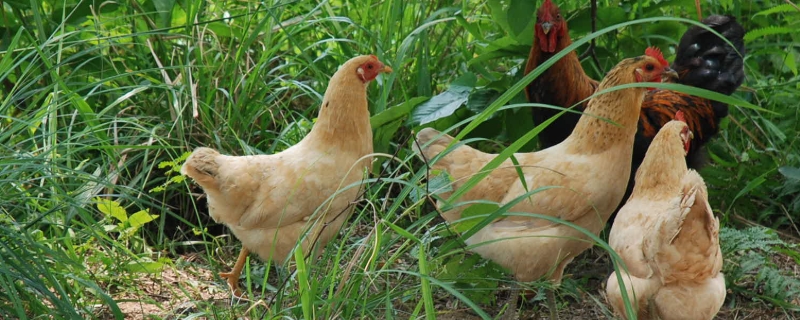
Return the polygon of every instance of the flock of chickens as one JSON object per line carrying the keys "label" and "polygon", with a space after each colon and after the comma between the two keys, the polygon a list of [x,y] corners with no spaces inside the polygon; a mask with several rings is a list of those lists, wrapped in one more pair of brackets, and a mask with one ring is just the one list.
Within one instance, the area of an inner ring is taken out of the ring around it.
{"label": "flock of chickens", "polygon": [[[609,276],[605,289],[607,300],[617,314],[627,319],[624,299],[628,298],[639,319],[711,319],[719,311],[726,293],[719,242],[719,221],[710,209],[705,182],[694,169],[702,164],[701,146],[717,133],[719,120],[728,114],[726,104],[674,91],[635,87],[608,92],[581,103],[595,92],[630,83],[670,81],[730,95],[743,82],[744,29],[731,17],[714,15],[701,21],[726,39],[695,25],[684,34],[671,67],[658,49],[648,48],[642,56],[621,60],[599,83],[585,75],[575,52],[570,52],[525,88],[528,101],[579,110],[584,113],[565,113],[539,134],[542,151],[515,154],[516,164],[509,159],[457,199],[450,199],[453,192],[439,193],[438,207],[450,209],[442,214],[449,224],[461,221],[466,202],[480,200],[513,205],[508,212],[465,239],[471,250],[507,268],[521,282],[545,278],[559,284],[566,266],[594,243],[588,233],[599,235],[615,212],[608,243],[625,263]],[[346,222],[360,196],[361,180],[372,159],[373,143],[366,93],[368,84],[380,74],[393,71],[372,55],[351,58],[334,74],[325,93],[316,124],[302,141],[277,155],[225,156],[210,148],[198,148],[185,162],[181,172],[194,180],[207,193],[209,213],[214,220],[228,226],[244,247],[231,273],[222,273],[236,295],[241,295],[237,281],[250,250],[266,260],[286,261],[298,247],[304,255],[316,255]],[[455,143],[454,138],[428,127],[417,133],[414,151],[432,168],[448,172],[454,192],[497,156]],[[526,66],[526,74],[571,44],[565,20],[552,0],[546,0],[538,10],[534,42]],[[534,108],[534,119],[538,124],[559,113],[554,109]],[[513,294],[506,316],[515,318],[517,294]],[[547,292],[551,318],[557,318],[552,291]]]}

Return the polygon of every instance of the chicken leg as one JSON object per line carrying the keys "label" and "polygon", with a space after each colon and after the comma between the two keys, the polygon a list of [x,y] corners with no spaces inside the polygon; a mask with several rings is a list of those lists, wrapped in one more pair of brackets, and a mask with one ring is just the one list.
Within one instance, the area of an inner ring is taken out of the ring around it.
{"label": "chicken leg", "polygon": [[[518,283],[512,283],[512,287],[508,302],[507,301],[508,307],[501,318],[504,320],[515,320],[520,318],[520,313],[517,309],[518,305],[517,302],[521,291]],[[555,288],[546,288],[546,294],[547,306],[549,310],[551,320],[559,320],[556,303],[555,296]]]}
{"label": "chicken leg", "polygon": [[230,272],[220,272],[218,275],[221,277],[226,279],[229,286],[236,297],[242,297],[242,293],[239,287],[238,281],[249,253],[249,252],[246,248],[242,248],[242,249],[233,268]]}
{"label": "chicken leg", "polygon": [[555,295],[555,288],[546,288],[546,295],[547,305],[549,310],[550,316],[550,320],[558,320],[559,318],[558,316],[556,300]]}
{"label": "chicken leg", "polygon": [[519,298],[520,292],[520,288],[518,283],[515,282],[511,284],[511,289],[509,297],[507,302],[508,306],[502,317],[502,320],[517,320],[519,317],[519,312],[517,309],[517,302]]}

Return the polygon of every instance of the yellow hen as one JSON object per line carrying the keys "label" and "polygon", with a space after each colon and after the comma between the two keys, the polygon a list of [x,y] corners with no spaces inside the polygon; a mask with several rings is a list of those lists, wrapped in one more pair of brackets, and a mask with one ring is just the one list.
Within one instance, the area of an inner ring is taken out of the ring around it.
{"label": "yellow hen", "polygon": [[[714,216],[708,202],[706,186],[702,178],[696,171],[687,169],[684,158],[689,149],[691,132],[685,122],[673,120],[662,127],[654,139],[635,178],[633,193],[616,217],[609,236],[609,244],[624,260],[628,272],[620,272],[638,319],[659,319],[668,320],[691,319],[695,320],[712,319],[720,309],[726,294],[724,277],[720,271],[722,267],[722,255],[719,244],[719,221]],[[622,294],[616,274],[612,273],[606,284],[607,299],[616,312],[626,318]],[[681,119],[680,111],[676,118]]]}
{"label": "yellow hen", "polygon": [[203,188],[208,196],[209,213],[214,220],[228,226],[244,247],[231,273],[219,274],[225,277],[236,295],[240,295],[238,288],[238,279],[249,250],[256,253],[264,260],[284,261],[302,238],[302,251],[308,254],[314,242],[323,247],[337,232],[352,211],[352,204],[359,194],[357,185],[370,162],[373,144],[366,90],[369,83],[381,73],[393,71],[372,55],[355,57],[346,62],[333,76],[325,93],[317,121],[308,135],[297,144],[278,154],[247,156],[225,156],[210,148],[197,148],[182,167],[182,173],[190,177]]}
{"label": "yellow hen", "polygon": [[[484,200],[505,204],[534,189],[549,186],[564,186],[538,192],[513,207],[509,212],[535,213],[566,220],[597,234],[602,230],[611,214],[621,201],[629,178],[633,144],[640,110],[646,88],[629,88],[607,93],[593,98],[571,135],[558,145],[536,152],[514,154],[526,181],[523,185],[512,161],[507,160],[457,201]],[[588,236],[572,227],[540,219],[522,216],[508,216],[492,222],[466,240],[472,250],[510,270],[518,280],[526,282],[546,277],[559,284],[565,267],[576,256],[593,245]],[[626,83],[660,81],[662,76],[675,76],[658,52],[657,56],[647,55],[623,60],[601,81],[598,91]],[[463,145],[456,148],[431,164],[433,168],[447,171],[454,179],[453,186],[456,190],[496,156]],[[432,159],[447,149],[454,138],[427,127],[418,133],[419,155],[425,159]],[[444,213],[444,218],[450,222],[460,219],[465,206],[461,206]],[[553,293],[548,291],[548,301],[552,318],[556,318]],[[512,295],[512,309],[517,297]],[[446,200],[451,194],[441,194]],[[609,123],[604,117],[616,123]]]}

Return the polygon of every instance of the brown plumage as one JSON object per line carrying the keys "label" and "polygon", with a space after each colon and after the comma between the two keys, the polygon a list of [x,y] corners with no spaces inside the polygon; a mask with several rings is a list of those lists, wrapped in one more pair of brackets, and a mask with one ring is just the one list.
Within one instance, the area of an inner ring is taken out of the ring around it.
{"label": "brown plumage", "polygon": [[[628,295],[639,319],[712,319],[719,310],[725,298],[726,291],[724,277],[720,271],[722,267],[722,255],[719,244],[719,221],[713,214],[708,202],[708,195],[704,181],[696,171],[688,169],[684,157],[688,151],[692,134],[687,124],[681,121],[670,121],[657,133],[635,178],[636,182],[631,196],[615,218],[609,237],[609,244],[622,258],[628,271],[620,270]],[[612,273],[608,278],[606,286],[607,299],[617,314],[625,317],[624,304],[616,274]]]}
{"label": "brown plumage", "polygon": [[[718,132],[719,119],[708,121],[717,117],[711,100],[667,90],[656,89],[649,92],[645,98],[645,102],[650,107],[647,111],[640,114],[639,127],[635,149],[648,147],[653,138],[662,126],[673,119],[677,111],[682,111],[690,128],[700,128],[695,135],[696,140],[688,154],[696,155],[705,143]],[[635,163],[640,163],[645,153],[638,153],[635,150],[634,154],[643,156],[639,161],[634,160]],[[689,166],[698,167],[699,163],[690,161]]]}
{"label": "brown plumage", "polygon": [[226,279],[234,292],[238,296],[238,279],[249,250],[257,253],[262,259],[282,262],[290,256],[298,243],[305,255],[316,245],[324,246],[337,233],[351,212],[359,191],[357,184],[362,180],[364,172],[370,164],[373,142],[366,92],[368,84],[380,73],[393,71],[374,56],[359,56],[349,60],[333,75],[324,96],[317,121],[307,136],[295,145],[277,154],[246,156],[227,156],[209,148],[197,148],[186,161],[181,172],[192,179],[203,188],[207,195],[210,216],[216,221],[228,226],[244,246],[232,272],[219,274]]}
{"label": "brown plumage", "polygon": [[[690,27],[682,37],[672,67],[680,76],[675,82],[730,95],[740,86],[744,79],[742,54],[744,54],[743,29],[733,17],[714,15],[701,21],[733,42],[734,48],[705,29],[695,26]],[[698,168],[704,163],[702,148],[719,130],[719,121],[729,113],[726,104],[674,91],[657,89],[647,93],[641,112],[632,160],[632,171],[637,169],[657,131],[674,117],[676,110],[683,111],[696,138],[687,157],[689,167]],[[565,108],[572,106],[593,94],[598,83],[586,75],[575,52],[569,53],[527,86],[525,92],[529,102],[549,104]],[[526,75],[551,57],[571,44],[567,24],[561,15],[558,7],[550,0],[545,0],[537,12],[533,43],[525,69]],[[566,113],[538,134],[541,147],[546,148],[563,141],[577,122],[578,114]],[[533,119],[538,125],[561,111],[545,108],[533,108]],[[583,111],[586,103],[575,106],[575,110]],[[631,179],[628,192],[633,184]]]}
{"label": "brown plumage", "polygon": [[[593,98],[586,109],[588,113],[611,120],[621,126],[590,116],[581,117],[571,135],[560,144],[537,152],[514,154],[526,181],[523,185],[511,160],[507,160],[457,201],[485,200],[505,204],[532,190],[547,186],[562,186],[539,192],[511,208],[510,212],[537,213],[566,220],[597,234],[603,229],[611,213],[619,204],[623,196],[630,172],[630,160],[640,108],[645,92],[645,88],[630,88],[612,92]],[[576,256],[592,245],[587,236],[572,227],[526,216],[508,216],[490,223],[465,241],[470,245],[475,245],[471,250],[509,269],[518,280],[527,282],[546,277],[559,284],[566,265]],[[650,55],[622,60],[604,79],[599,88],[607,88],[626,83],[661,80],[662,75],[675,75],[665,64]],[[453,179],[453,187],[456,191],[473,175],[496,156],[462,145],[430,165],[434,168],[447,171]],[[454,138],[427,127],[418,133],[417,140],[421,148],[415,146],[422,159],[433,159],[447,148]],[[449,222],[458,221],[465,206],[444,212],[444,218]],[[556,311],[551,302],[551,314]],[[447,199],[451,194],[445,193],[443,197]]]}
{"label": "brown plumage", "polygon": [[[547,104],[565,108],[572,107],[593,94],[598,86],[598,82],[587,75],[583,69],[576,53],[572,51],[554,64],[526,87],[525,94],[529,102]],[[525,68],[526,75],[557,53],[572,44],[565,19],[561,16],[560,11],[550,0],[546,0],[537,12],[537,21],[534,32],[534,39]],[[538,137],[542,149],[558,144],[570,134],[581,116],[577,113],[567,112],[560,117],[539,133]],[[535,123],[539,124],[559,113],[561,110],[546,108],[533,108],[533,119]],[[578,111],[584,111],[588,102],[583,102],[573,108]]]}

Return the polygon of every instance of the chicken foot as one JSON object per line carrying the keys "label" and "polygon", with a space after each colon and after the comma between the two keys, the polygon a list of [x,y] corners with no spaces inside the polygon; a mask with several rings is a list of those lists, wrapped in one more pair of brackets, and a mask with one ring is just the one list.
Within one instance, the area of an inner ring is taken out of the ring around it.
{"label": "chicken foot", "polygon": [[515,282],[511,284],[511,289],[508,300],[507,302],[508,306],[502,317],[503,320],[515,320],[519,318],[519,312],[517,309],[517,303],[519,298],[520,292],[520,287],[518,283]]}
{"label": "chicken foot", "polygon": [[555,288],[548,288],[544,290],[546,290],[546,294],[547,304],[550,314],[550,320],[558,320],[559,318],[558,314],[557,309],[555,294]]}
{"label": "chicken foot", "polygon": [[[517,309],[519,296],[521,290],[519,284],[515,282],[512,285],[510,295],[507,302],[508,306],[501,319],[504,320],[514,320],[519,319],[520,313]],[[555,295],[555,288],[546,288],[546,294],[547,306],[549,310],[551,320],[558,320],[559,318],[557,310]]]}
{"label": "chicken foot", "polygon": [[242,293],[239,287],[239,283],[238,283],[240,275],[244,267],[249,252],[246,248],[242,248],[242,249],[233,268],[230,272],[220,272],[218,275],[226,280],[233,293],[235,297],[242,297]]}

